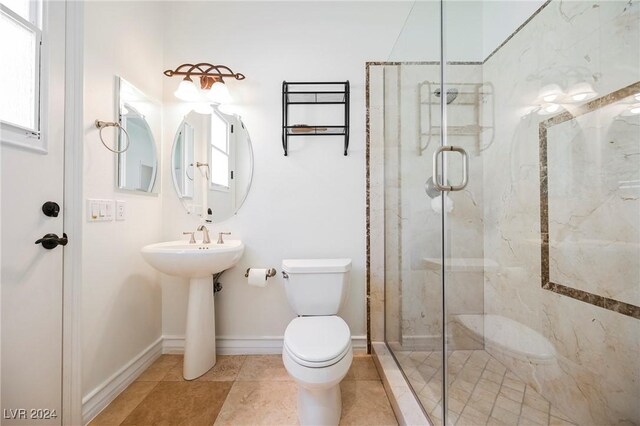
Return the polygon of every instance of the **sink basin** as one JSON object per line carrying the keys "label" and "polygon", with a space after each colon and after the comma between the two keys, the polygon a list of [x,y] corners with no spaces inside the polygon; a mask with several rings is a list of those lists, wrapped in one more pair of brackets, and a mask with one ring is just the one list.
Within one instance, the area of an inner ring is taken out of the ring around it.
{"label": "sink basin", "polygon": [[208,244],[190,244],[185,241],[175,241],[158,243],[145,246],[141,251],[144,258],[149,264],[158,270],[169,275],[191,278],[207,277],[235,266],[242,256],[244,249],[244,244],[239,240],[228,240],[221,244],[212,243]]}
{"label": "sink basin", "polygon": [[214,366],[216,362],[215,306],[214,302],[213,279],[212,275],[222,272],[236,265],[242,256],[244,249],[244,244],[239,240],[228,240],[221,244],[214,243],[206,244],[190,244],[185,241],[173,241],[147,245],[141,249],[142,256],[148,263],[159,271],[170,275],[189,278],[189,293],[187,311],[183,372],[183,377],[187,380],[192,380],[204,374]]}

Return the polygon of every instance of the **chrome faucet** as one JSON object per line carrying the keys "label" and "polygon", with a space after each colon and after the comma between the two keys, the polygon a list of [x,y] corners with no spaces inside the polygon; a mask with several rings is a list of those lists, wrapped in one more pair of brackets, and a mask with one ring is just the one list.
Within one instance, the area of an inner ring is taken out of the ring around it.
{"label": "chrome faucet", "polygon": [[200,225],[197,229],[197,231],[202,231],[203,233],[203,239],[202,243],[205,244],[210,244],[211,242],[208,229],[205,225]]}
{"label": "chrome faucet", "polygon": [[220,232],[219,231],[218,236],[217,244],[224,244],[223,235],[231,235],[231,232]]}

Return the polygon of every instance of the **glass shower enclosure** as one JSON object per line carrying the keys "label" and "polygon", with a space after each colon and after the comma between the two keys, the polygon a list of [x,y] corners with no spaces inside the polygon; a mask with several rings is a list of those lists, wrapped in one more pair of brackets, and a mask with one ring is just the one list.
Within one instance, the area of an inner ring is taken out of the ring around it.
{"label": "glass shower enclosure", "polygon": [[384,144],[384,225],[385,341],[432,424],[537,424],[626,425],[640,424],[640,159],[640,3],[632,1],[416,1],[388,61],[377,65],[381,77],[368,87],[383,100],[381,131]]}

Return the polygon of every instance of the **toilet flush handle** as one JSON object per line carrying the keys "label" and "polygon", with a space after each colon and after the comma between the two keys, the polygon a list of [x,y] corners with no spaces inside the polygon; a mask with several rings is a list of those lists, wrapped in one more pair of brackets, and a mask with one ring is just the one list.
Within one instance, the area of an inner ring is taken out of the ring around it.
{"label": "toilet flush handle", "polygon": [[288,279],[289,278],[288,274],[284,271],[282,271],[282,274],[284,279]]}

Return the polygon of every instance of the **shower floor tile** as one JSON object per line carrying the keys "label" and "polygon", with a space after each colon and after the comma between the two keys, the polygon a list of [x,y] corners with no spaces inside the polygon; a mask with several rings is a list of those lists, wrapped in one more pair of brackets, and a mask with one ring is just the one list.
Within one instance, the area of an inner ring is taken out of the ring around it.
{"label": "shower floor tile", "polygon": [[[449,371],[449,401],[448,424],[463,426],[496,425],[563,425],[568,426],[575,425],[567,420],[567,416],[562,413],[547,400],[484,350],[460,350],[451,352],[448,359]],[[441,352],[433,351],[405,351],[395,351],[398,360],[416,394],[435,425],[442,425],[442,363]]]}

